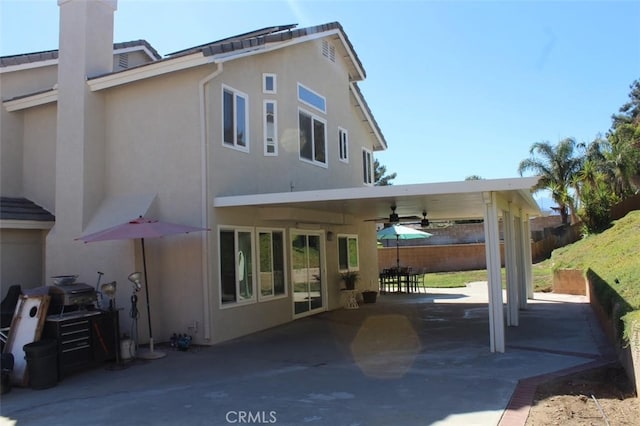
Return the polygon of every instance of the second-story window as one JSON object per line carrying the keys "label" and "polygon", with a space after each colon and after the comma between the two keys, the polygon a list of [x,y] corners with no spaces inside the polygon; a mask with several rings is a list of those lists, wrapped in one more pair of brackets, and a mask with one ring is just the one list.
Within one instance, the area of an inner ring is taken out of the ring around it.
{"label": "second-story window", "polygon": [[373,159],[373,155],[371,151],[367,149],[363,148],[362,153],[363,180],[364,185],[372,186],[374,183]]}
{"label": "second-story window", "polygon": [[338,139],[339,159],[344,162],[348,162],[348,131],[342,128],[338,128]]}
{"label": "second-story window", "polygon": [[247,152],[249,151],[248,116],[248,96],[245,94],[227,86],[223,86],[223,97],[222,101],[223,119],[223,144]]}
{"label": "second-story window", "polygon": [[274,156],[278,155],[277,126],[277,106],[276,101],[270,100],[264,100],[264,120],[263,124],[264,128],[264,155],[270,156]]}
{"label": "second-story window", "polygon": [[274,94],[277,92],[276,75],[274,74],[264,73],[263,76],[263,93],[268,94]]}
{"label": "second-story window", "polygon": [[321,112],[326,114],[326,101],[324,97],[314,91],[299,83],[298,84],[298,99],[305,104],[314,108]]}
{"label": "second-story window", "polygon": [[317,116],[299,108],[299,151],[301,159],[326,167],[327,166],[326,151],[326,121]]}

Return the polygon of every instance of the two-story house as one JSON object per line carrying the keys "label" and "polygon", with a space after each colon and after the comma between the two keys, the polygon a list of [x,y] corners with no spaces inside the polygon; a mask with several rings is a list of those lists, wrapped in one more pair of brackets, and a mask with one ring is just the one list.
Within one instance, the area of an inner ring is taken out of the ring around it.
{"label": "two-story house", "polygon": [[[173,332],[190,332],[197,343],[212,344],[316,313],[342,307],[340,270],[360,270],[359,288],[377,288],[376,217],[389,214],[389,207],[396,204],[399,213],[429,211],[430,217],[483,217],[493,223],[501,212],[518,223],[513,247],[525,247],[528,215],[538,212],[529,190],[536,181],[525,179],[384,187],[374,187],[373,154],[388,145],[357,84],[366,73],[342,26],[336,22],[302,29],[292,25],[270,27],[187,49],[161,57],[146,41],[113,44],[113,23],[117,0],[60,0],[60,50],[0,58],[2,109],[0,119],[3,205],[33,202],[47,220],[8,217],[1,221],[3,290],[14,281],[27,287],[48,284],[52,275],[79,274],[81,281],[91,284],[99,270],[118,283],[117,306],[127,306],[131,290],[126,276],[141,267],[140,247],[133,241],[117,241],[83,244],[76,237],[142,216],[207,228],[211,231],[146,240],[149,281],[156,341],[167,340]],[[522,292],[528,263],[522,255],[514,260],[522,273],[516,290]],[[120,318],[123,333],[135,322],[124,315]],[[141,341],[145,342],[145,327],[139,327]],[[498,244],[491,234],[486,244]]]}

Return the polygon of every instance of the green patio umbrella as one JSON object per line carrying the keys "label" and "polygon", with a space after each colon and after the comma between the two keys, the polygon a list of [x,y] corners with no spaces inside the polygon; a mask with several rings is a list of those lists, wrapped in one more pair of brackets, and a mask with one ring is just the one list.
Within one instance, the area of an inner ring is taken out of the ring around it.
{"label": "green patio umbrella", "polygon": [[394,225],[389,226],[382,229],[377,232],[377,240],[396,240],[397,258],[397,264],[398,284],[400,281],[400,269],[399,246],[399,240],[425,239],[431,237],[432,234],[413,228],[401,225],[394,224]]}

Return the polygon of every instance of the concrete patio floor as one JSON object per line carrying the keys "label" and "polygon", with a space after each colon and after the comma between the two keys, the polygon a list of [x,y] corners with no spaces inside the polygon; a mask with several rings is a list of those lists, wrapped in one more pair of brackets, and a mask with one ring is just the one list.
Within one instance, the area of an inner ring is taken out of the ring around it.
{"label": "concrete patio floor", "polygon": [[378,296],[378,303],[361,305],[360,309],[327,312],[212,347],[196,347],[185,353],[158,346],[169,356],[155,361],[135,361],[123,370],[93,369],[67,377],[52,388],[44,390],[17,388],[2,396],[0,424],[37,425],[183,425],[271,424],[286,425],[498,425],[519,380],[589,363],[610,355],[610,348],[584,297],[539,294],[521,314],[520,327],[508,327],[506,334],[507,349],[505,354],[490,353],[486,283],[473,283],[463,289],[430,289],[428,294],[394,294]]}

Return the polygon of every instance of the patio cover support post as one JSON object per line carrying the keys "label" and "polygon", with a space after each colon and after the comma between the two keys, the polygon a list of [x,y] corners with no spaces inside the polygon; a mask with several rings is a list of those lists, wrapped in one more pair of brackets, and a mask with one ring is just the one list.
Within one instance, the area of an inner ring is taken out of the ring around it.
{"label": "patio cover support post", "polygon": [[519,309],[527,309],[527,291],[526,270],[530,264],[526,259],[526,251],[525,247],[529,240],[524,233],[523,229],[524,227],[524,220],[522,216],[522,211],[520,208],[519,212],[519,216],[514,223],[515,227],[516,247],[516,259],[518,266],[518,281]]}
{"label": "patio cover support post", "polygon": [[505,350],[505,331],[501,279],[501,263],[496,192],[485,192],[483,195],[485,205],[484,210],[484,220],[485,246],[488,282],[488,303],[490,334],[490,351],[503,353]]}
{"label": "patio cover support post", "polygon": [[526,291],[522,294],[526,294],[526,298],[531,299],[535,298],[534,297],[532,271],[532,261],[531,242],[530,219],[529,215],[527,213],[522,219],[523,257],[523,268],[525,279],[525,284]]}
{"label": "patio cover support post", "polygon": [[508,209],[503,211],[504,240],[505,244],[505,256],[507,299],[507,326],[519,326],[519,321],[518,311],[519,309],[519,295],[518,270],[516,250],[516,237],[514,225],[514,218],[512,212],[512,206],[509,202]]}

